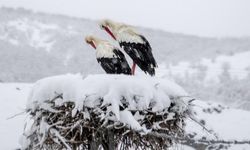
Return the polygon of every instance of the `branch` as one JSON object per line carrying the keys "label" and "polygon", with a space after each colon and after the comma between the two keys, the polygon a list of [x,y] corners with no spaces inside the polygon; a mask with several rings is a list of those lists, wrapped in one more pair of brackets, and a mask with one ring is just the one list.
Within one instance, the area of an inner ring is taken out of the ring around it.
{"label": "branch", "polygon": [[167,139],[171,139],[175,141],[177,141],[181,143],[195,143],[195,144],[199,143],[207,145],[216,144],[249,144],[250,146],[250,140],[239,141],[235,140],[230,141],[222,140],[213,140],[197,139],[192,139],[186,136],[183,137],[173,136],[161,133],[154,132],[150,132],[149,134],[148,132],[148,135],[155,136],[155,137],[159,137]]}
{"label": "branch", "polygon": [[8,120],[14,118],[25,113],[26,111],[26,110],[19,113],[15,114],[14,115],[7,118],[5,119]]}
{"label": "branch", "polygon": [[68,150],[72,150],[70,146],[66,143],[66,139],[58,133],[58,131],[54,129],[51,129],[50,132],[56,136],[63,144]]}

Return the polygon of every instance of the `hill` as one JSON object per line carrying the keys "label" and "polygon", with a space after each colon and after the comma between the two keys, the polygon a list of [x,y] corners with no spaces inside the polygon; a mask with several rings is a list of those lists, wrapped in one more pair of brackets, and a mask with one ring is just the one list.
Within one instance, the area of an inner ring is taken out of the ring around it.
{"label": "hill", "polygon": [[[96,61],[94,52],[83,40],[86,35],[90,34],[94,34],[106,39],[111,40],[106,34],[99,29],[97,21],[86,19],[75,18],[59,15],[54,15],[43,13],[37,13],[20,8],[19,9],[5,8],[0,8],[0,59],[1,57],[0,65],[1,71],[0,76],[0,80],[4,82],[32,82],[43,77],[69,72],[75,73],[80,72],[86,75],[90,73],[99,73],[103,72]],[[138,27],[139,31],[147,37],[153,48],[153,52],[157,60],[158,64],[175,64],[181,61],[198,61],[202,58],[213,58],[220,54],[232,54],[238,52],[242,52],[250,50],[250,38],[226,38],[222,39],[212,38],[207,38],[166,32],[159,30],[154,30]]]}

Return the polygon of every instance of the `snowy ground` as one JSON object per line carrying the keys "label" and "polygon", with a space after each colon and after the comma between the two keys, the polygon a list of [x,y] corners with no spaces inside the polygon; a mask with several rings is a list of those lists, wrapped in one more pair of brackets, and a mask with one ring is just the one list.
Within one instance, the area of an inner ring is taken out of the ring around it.
{"label": "snowy ground", "polygon": [[[250,112],[242,110],[230,108],[224,106],[220,104],[212,103],[208,103],[200,101],[195,101],[194,104],[194,110],[197,114],[196,118],[199,118],[199,120],[205,120],[205,125],[206,125],[208,129],[212,129],[217,135],[219,139],[230,140],[250,140]],[[202,128],[197,126],[197,124],[190,120],[189,120],[186,128],[188,132],[192,132],[201,133]],[[203,136],[207,137],[206,132],[202,132],[204,133],[196,136]]]}
{"label": "snowy ground", "polygon": [[[193,102],[194,106],[195,118],[204,123],[205,127],[209,130],[213,130],[213,131],[219,140],[232,141],[234,140],[243,141],[245,140],[248,141],[250,140],[250,112],[238,109],[235,109],[224,106],[220,104],[206,102],[200,101],[195,101]],[[206,131],[199,125],[190,119],[188,119],[186,129],[187,133],[193,134],[196,139],[206,138],[207,139],[212,139],[216,140],[216,138],[213,133],[212,135]],[[243,150],[250,149],[250,145],[234,145],[229,148],[231,150]]]}
{"label": "snowy ground", "polygon": [[214,81],[218,82],[219,78],[226,66],[227,68],[229,73],[232,78],[242,79],[247,77],[248,73],[249,73],[250,63],[250,51],[244,51],[246,52],[241,52],[230,55],[219,55],[216,57],[212,59],[206,58],[201,58],[200,61],[196,62],[181,61],[177,64],[173,65],[174,64],[169,64],[167,67],[164,63],[159,67],[162,69],[160,69],[158,74],[163,75],[170,74],[175,76],[179,76],[183,78],[187,76],[194,76],[198,71],[202,71],[199,69],[203,69],[205,76],[203,80],[209,82]]}
{"label": "snowy ground", "polygon": [[4,150],[8,150],[16,148],[20,145],[18,143],[19,137],[22,133],[24,125],[25,115],[21,115],[16,117],[12,119],[7,119],[10,117],[16,114],[24,111],[25,105],[27,98],[29,92],[31,88],[31,84],[17,83],[0,83],[0,104],[1,102],[0,109],[0,139],[1,143],[0,145],[0,149]]}
{"label": "snowy ground", "polygon": [[[0,103],[1,101],[0,110],[1,110],[0,117],[0,142],[1,140],[0,149],[8,150],[16,148],[20,145],[18,143],[19,137],[23,131],[24,121],[26,117],[25,115],[21,115],[11,119],[6,119],[18,113],[22,112],[25,107],[28,94],[31,88],[32,84],[18,83],[0,83]],[[198,115],[196,116],[199,120],[204,119],[206,124],[209,129],[213,129],[217,134],[219,138],[227,140],[239,140],[250,139],[250,112],[241,110],[233,109],[222,106],[222,107],[217,104],[210,104],[199,101],[194,102],[194,110]],[[208,136],[212,137],[208,133],[201,129],[201,127],[188,119],[187,126],[187,132],[190,133],[196,132],[198,134],[197,137]],[[230,149],[239,150],[250,149],[250,145],[239,145],[230,147]],[[178,149],[192,149],[185,146],[179,145],[175,147]],[[217,110],[213,108],[217,108]]]}

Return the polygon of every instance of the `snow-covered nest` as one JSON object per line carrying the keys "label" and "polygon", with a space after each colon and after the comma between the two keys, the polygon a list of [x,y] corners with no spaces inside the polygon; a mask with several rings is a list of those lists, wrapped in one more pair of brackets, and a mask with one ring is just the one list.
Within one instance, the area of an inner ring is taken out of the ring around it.
{"label": "snow-covered nest", "polygon": [[30,115],[33,121],[31,126],[24,132],[23,148],[32,149],[60,149],[64,148],[71,149],[97,149],[100,145],[105,149],[109,149],[113,147],[119,147],[122,149],[127,149],[133,147],[147,148],[148,147],[159,149],[169,147],[173,142],[171,138],[167,139],[153,135],[161,134],[165,134],[169,136],[182,136],[185,116],[189,111],[188,102],[191,98],[180,86],[173,82],[168,80],[154,77],[142,76],[110,75],[90,75],[83,79],[82,75],[74,75],[70,74],[46,78],[36,82],[29,96],[27,106],[27,111]]}

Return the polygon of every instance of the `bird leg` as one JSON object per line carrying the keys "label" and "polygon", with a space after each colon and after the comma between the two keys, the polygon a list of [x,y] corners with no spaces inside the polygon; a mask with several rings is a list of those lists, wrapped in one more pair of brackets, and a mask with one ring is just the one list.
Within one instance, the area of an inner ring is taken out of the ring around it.
{"label": "bird leg", "polygon": [[135,70],[136,66],[135,62],[133,60],[132,72],[131,72],[133,76],[135,74]]}

